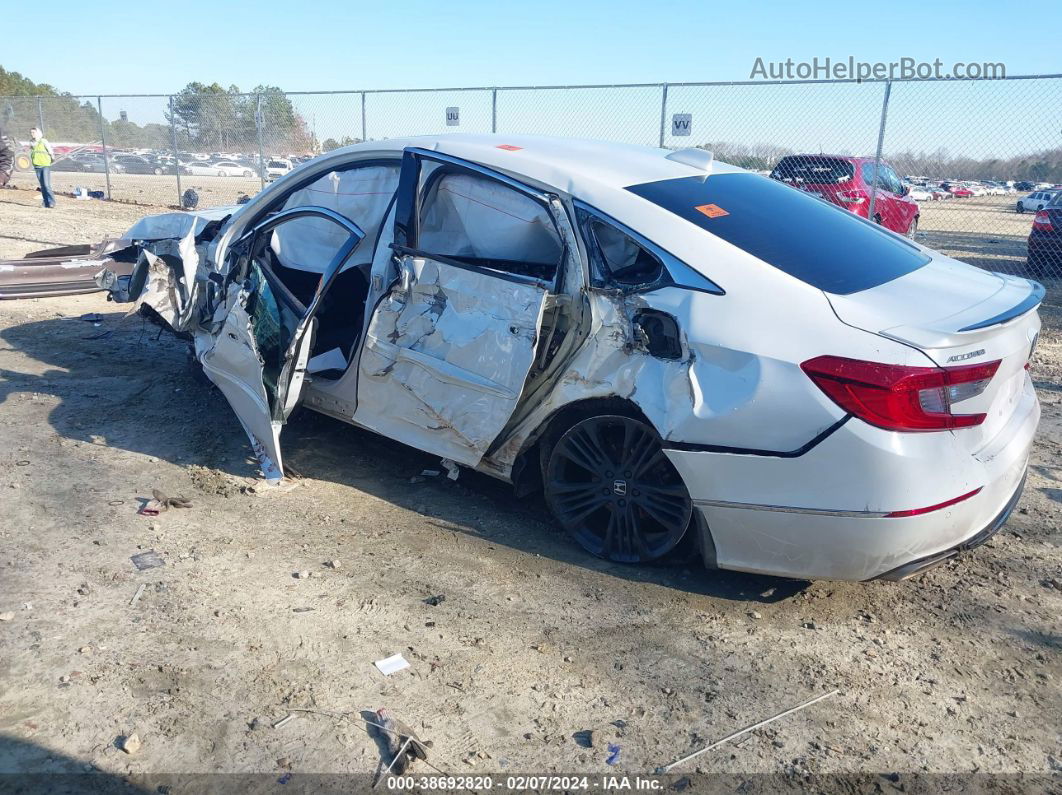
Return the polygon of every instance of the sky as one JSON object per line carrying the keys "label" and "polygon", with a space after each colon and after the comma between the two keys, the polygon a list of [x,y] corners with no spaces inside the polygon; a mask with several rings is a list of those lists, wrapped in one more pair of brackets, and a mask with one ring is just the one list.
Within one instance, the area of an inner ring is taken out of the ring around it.
{"label": "sky", "polygon": [[264,83],[292,91],[460,86],[727,80],[747,80],[757,56],[769,60],[854,57],[867,61],[891,61],[903,56],[929,61],[1002,61],[1010,74],[1062,72],[1058,33],[1062,28],[1062,4],[1054,0],[1014,5],[993,0],[893,0],[889,4],[844,2],[689,2],[670,0],[542,0],[521,4],[460,0],[377,3],[325,0],[300,3],[260,0],[248,4],[193,0],[148,8],[143,2],[48,0],[48,24],[36,34],[6,35],[0,53],[0,65],[73,93],[170,93],[195,80],[250,89]]}
{"label": "sky", "polygon": [[[905,57],[927,62],[939,59],[948,71],[956,61],[1003,63],[1008,75],[1062,73],[1057,33],[1062,29],[1062,1],[1010,5],[994,0],[894,0],[888,4],[825,2],[712,3],[659,0],[655,2],[546,0],[521,5],[461,0],[369,4],[338,0],[297,3],[259,0],[250,5],[189,0],[148,13],[144,4],[103,0],[94,4],[49,0],[48,19],[61,21],[37,35],[7,35],[0,53],[0,66],[75,94],[171,93],[194,81],[237,85],[246,92],[263,83],[290,91],[748,80],[758,57],[768,62],[822,59],[890,62]],[[864,153],[874,148],[884,86],[873,84],[670,89],[666,114],[693,113],[693,138],[665,137],[668,146],[715,141],[780,144],[803,150]],[[895,85],[886,148],[1006,156],[1062,144],[1062,80],[1031,82]],[[655,145],[660,127],[660,89],[620,89],[588,92],[508,92],[498,95],[498,130],[614,138]],[[374,138],[444,131],[445,108],[461,107],[461,130],[490,130],[490,93],[409,94],[367,97],[367,135]],[[361,96],[295,97],[295,105],[320,138],[361,135]],[[104,99],[104,116],[114,119],[122,109],[135,122],[162,121],[164,99]],[[102,37],[89,35],[94,26],[106,32]]]}

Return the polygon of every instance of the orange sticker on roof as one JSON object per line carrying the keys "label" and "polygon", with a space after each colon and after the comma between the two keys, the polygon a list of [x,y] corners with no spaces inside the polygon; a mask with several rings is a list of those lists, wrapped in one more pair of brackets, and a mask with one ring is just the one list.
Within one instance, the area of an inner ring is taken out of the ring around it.
{"label": "orange sticker on roof", "polygon": [[507,144],[497,145],[496,149],[497,148],[508,151],[518,151],[522,149],[522,147]]}
{"label": "orange sticker on roof", "polygon": [[714,204],[707,204],[703,205],[695,206],[695,209],[710,218],[715,218],[729,215],[729,212]]}

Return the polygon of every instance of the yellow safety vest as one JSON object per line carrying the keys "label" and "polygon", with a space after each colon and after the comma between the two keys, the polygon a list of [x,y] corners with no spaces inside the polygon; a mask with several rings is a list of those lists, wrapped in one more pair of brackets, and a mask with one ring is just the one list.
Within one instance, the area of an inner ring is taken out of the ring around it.
{"label": "yellow safety vest", "polygon": [[34,145],[32,149],[31,160],[33,166],[38,167],[46,167],[52,165],[52,159],[47,150],[44,139],[40,139]]}

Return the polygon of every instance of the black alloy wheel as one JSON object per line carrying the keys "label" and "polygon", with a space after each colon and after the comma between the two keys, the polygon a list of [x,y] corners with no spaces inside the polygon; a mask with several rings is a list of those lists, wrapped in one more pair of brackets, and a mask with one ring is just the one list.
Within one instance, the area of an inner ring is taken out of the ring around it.
{"label": "black alloy wheel", "polygon": [[664,454],[660,438],[652,428],[638,420],[618,414],[584,418],[559,438],[549,455],[545,476],[545,497],[551,511],[582,547],[593,554],[616,562],[635,563],[656,560],[671,551],[682,539],[690,523],[693,503],[677,471]]}

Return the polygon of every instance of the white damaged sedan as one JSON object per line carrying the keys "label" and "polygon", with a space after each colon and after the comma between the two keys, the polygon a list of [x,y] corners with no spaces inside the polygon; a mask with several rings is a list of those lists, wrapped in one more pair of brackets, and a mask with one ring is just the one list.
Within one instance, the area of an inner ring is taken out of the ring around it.
{"label": "white damaged sedan", "polygon": [[282,479],[281,428],[298,403],[514,484],[518,495],[541,489],[555,517],[587,551],[614,561],[643,562],[662,557],[691,532],[710,567],[810,578],[902,579],[987,540],[1006,520],[1020,496],[1040,408],[1027,369],[1039,329],[1040,284],[964,265],[776,181],[718,162],[705,150],[665,150],[591,141],[515,136],[456,135],[370,142],[338,150],[303,165],[239,208],[146,218],[130,231],[138,261],[129,278],[103,271],[98,278],[116,300],[135,301],[193,340],[197,359],[234,408],[268,479]]}

